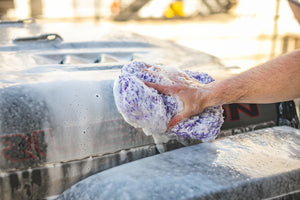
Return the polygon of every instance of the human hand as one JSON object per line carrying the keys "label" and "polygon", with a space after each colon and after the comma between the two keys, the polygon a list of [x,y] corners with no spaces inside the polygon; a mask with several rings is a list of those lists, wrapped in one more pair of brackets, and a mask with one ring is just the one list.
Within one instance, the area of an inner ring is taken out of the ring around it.
{"label": "human hand", "polygon": [[183,104],[183,109],[178,113],[172,117],[168,125],[170,129],[170,127],[174,126],[181,121],[189,118],[194,115],[201,113],[208,105],[208,98],[210,91],[208,88],[208,85],[199,83],[198,81],[191,78],[184,73],[180,72],[173,72],[163,70],[159,68],[156,72],[150,71],[147,71],[151,74],[155,76],[160,76],[164,79],[169,79],[162,82],[168,82],[172,84],[161,84],[157,83],[145,82],[146,85],[155,89],[159,92],[169,96],[179,97]]}

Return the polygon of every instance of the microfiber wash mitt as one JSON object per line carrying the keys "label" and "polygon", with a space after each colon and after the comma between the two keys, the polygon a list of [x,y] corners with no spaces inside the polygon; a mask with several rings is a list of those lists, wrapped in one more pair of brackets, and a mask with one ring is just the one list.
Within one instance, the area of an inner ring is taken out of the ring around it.
{"label": "microfiber wash mitt", "polygon": [[[172,137],[183,137],[204,142],[209,142],[216,138],[223,122],[222,107],[218,106],[206,108],[203,112],[180,122],[171,129],[167,130],[167,126],[171,118],[182,109],[183,103],[177,98],[172,96],[161,94],[154,89],[145,85],[144,81],[165,84],[170,84],[164,76],[163,72],[166,68],[169,73],[171,73],[179,70],[177,69],[163,66],[153,65],[149,65],[142,62],[134,61],[123,66],[121,73],[115,81],[113,90],[116,106],[121,114],[128,123],[137,128],[142,128],[147,135],[158,134],[163,134]],[[203,84],[207,84],[215,80],[208,75],[209,74],[187,71],[182,72]],[[154,73],[160,73],[159,77],[155,76]]]}

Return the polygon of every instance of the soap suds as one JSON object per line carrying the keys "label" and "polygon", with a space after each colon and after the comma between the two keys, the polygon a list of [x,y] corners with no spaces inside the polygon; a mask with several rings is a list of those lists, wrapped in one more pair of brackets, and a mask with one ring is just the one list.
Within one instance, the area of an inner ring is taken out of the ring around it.
{"label": "soap suds", "polygon": [[218,106],[206,108],[203,112],[179,123],[170,130],[167,130],[167,125],[172,117],[182,109],[183,104],[178,97],[176,97],[160,94],[154,89],[145,85],[143,81],[168,85],[173,84],[166,77],[169,73],[173,74],[184,73],[188,76],[198,81],[203,84],[207,84],[215,80],[206,73],[202,73],[187,71],[182,72],[175,68],[155,65],[151,65],[141,62],[134,61],[122,67],[121,73],[114,83],[114,95],[117,108],[127,122],[137,128],[143,128],[143,130],[146,134],[151,135],[160,134],[171,137],[183,137],[196,140],[200,140],[203,142],[207,142],[215,139],[219,132],[223,122],[222,107]]}

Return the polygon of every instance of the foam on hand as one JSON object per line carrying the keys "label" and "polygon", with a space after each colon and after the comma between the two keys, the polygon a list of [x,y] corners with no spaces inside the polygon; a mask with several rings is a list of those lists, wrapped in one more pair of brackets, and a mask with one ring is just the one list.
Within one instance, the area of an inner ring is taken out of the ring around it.
{"label": "foam on hand", "polygon": [[[154,89],[145,85],[143,81],[164,84],[172,84],[168,78],[164,78],[169,73],[186,73],[189,77],[193,78],[203,84],[206,84],[214,81],[208,74],[188,71],[181,72],[175,68],[159,66],[150,66],[145,63],[135,61],[123,66],[121,73],[114,83],[114,87],[113,91],[116,105],[119,111],[128,123],[137,128],[142,128],[145,133],[149,135],[156,134],[161,134],[169,136],[185,137],[191,139],[201,140],[203,142],[207,142],[215,139],[219,132],[223,122],[222,107],[218,106],[206,108],[203,112],[179,123],[170,130],[167,130],[167,126],[171,118],[182,109],[182,102],[176,97],[160,94]],[[149,72],[159,73],[158,77]]]}

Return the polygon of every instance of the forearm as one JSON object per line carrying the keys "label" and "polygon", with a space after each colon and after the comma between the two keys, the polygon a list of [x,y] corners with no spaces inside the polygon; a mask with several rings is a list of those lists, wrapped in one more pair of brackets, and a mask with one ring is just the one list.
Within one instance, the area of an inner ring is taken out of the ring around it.
{"label": "forearm", "polygon": [[231,78],[216,82],[210,85],[212,91],[208,101],[209,106],[228,103],[269,103],[290,100],[300,97],[300,49],[287,54],[283,55],[266,63],[235,76]]}

